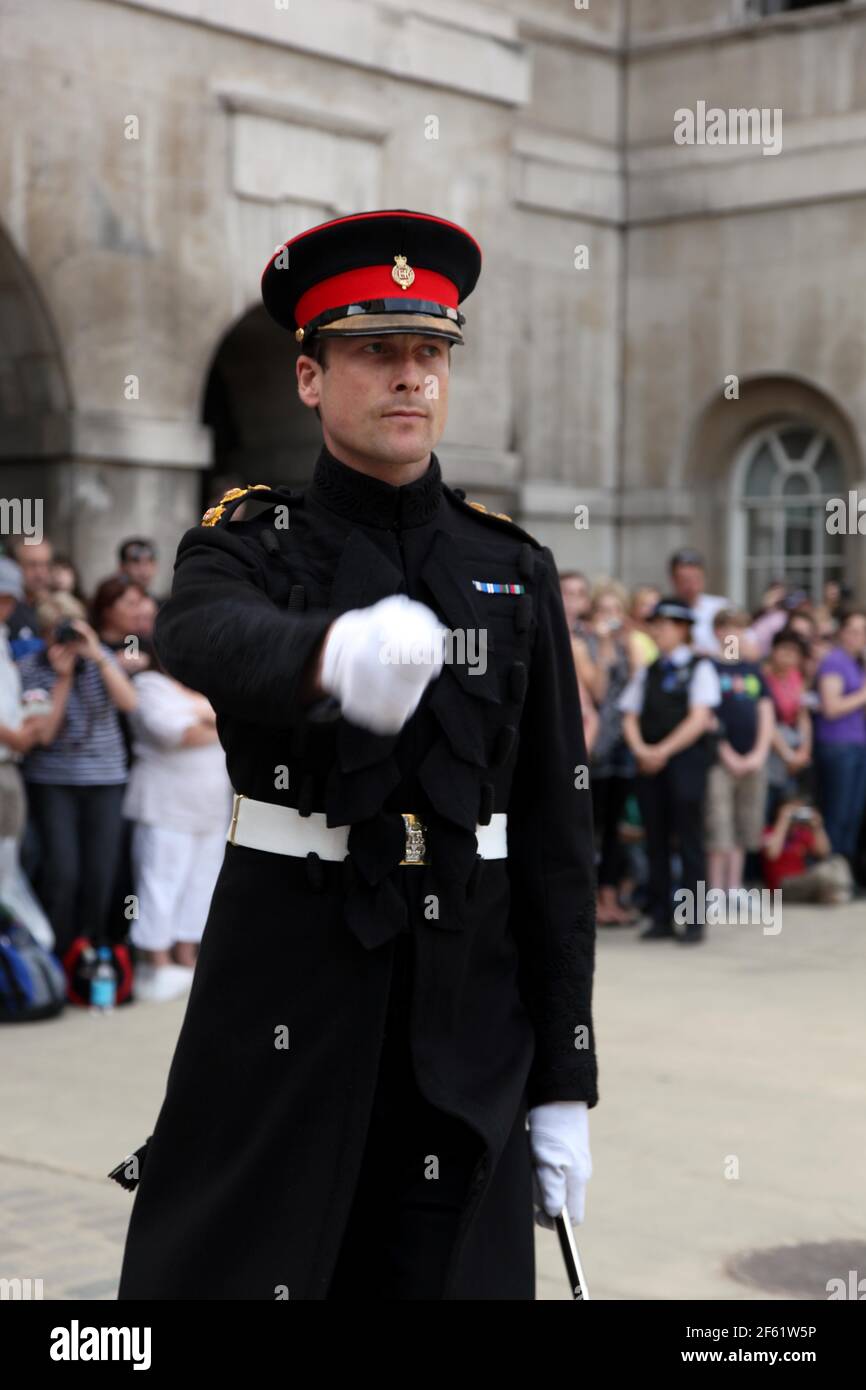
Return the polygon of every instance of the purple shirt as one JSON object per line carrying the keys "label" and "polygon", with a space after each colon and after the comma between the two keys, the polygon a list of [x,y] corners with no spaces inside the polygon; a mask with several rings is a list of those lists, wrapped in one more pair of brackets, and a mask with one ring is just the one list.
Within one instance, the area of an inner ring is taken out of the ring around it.
{"label": "purple shirt", "polygon": [[[830,744],[866,744],[866,713],[862,707],[838,718],[830,720],[820,713],[815,716],[815,737],[818,742]],[[816,676],[816,684],[825,675],[832,674],[841,676],[843,681],[842,695],[848,695],[860,690],[866,682],[866,673],[856,660],[841,647],[835,647],[820,663]]]}

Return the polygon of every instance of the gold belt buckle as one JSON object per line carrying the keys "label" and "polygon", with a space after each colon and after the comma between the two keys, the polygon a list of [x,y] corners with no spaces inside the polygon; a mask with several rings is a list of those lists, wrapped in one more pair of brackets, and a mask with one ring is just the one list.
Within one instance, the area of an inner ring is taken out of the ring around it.
{"label": "gold belt buckle", "polygon": [[426,851],[426,843],[425,839],[426,827],[419,817],[412,813],[401,813],[405,828],[405,857],[400,862],[400,866],[417,865],[424,865],[428,863],[425,857]]}
{"label": "gold belt buckle", "polygon": [[245,798],[245,794],[234,793],[232,816],[227,838],[229,842],[234,845],[241,801]]}

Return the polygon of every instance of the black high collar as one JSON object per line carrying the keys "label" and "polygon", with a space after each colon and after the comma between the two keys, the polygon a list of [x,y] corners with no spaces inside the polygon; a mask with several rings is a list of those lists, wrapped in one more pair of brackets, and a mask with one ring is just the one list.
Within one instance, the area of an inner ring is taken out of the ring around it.
{"label": "black high collar", "polygon": [[430,521],[438,510],[442,492],[441,468],[433,452],[426,472],[414,481],[399,485],[394,485],[363,473],[336,459],[323,444],[307,494],[330,510],[359,523],[386,529],[418,526]]}

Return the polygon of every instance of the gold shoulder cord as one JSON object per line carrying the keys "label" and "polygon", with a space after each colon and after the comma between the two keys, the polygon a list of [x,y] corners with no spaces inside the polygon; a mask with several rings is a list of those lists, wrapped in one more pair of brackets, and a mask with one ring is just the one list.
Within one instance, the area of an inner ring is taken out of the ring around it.
{"label": "gold shoulder cord", "polygon": [[479,502],[466,499],[468,505],[480,511],[504,520],[511,522],[513,518],[507,514],[503,513],[489,511],[487,507]]}
{"label": "gold shoulder cord", "polygon": [[221,497],[219,503],[210,508],[204,513],[200,524],[206,526],[214,526],[219,522],[226,509],[226,505],[233,500],[244,497],[256,490],[270,490],[269,485],[265,484],[247,486],[246,488],[232,488]]}

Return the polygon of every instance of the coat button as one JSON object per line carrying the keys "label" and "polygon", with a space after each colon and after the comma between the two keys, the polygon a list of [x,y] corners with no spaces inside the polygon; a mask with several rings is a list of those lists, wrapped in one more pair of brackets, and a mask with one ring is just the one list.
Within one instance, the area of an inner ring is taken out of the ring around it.
{"label": "coat button", "polygon": [[527,669],[525,663],[518,661],[511,666],[508,675],[508,685],[511,698],[515,701],[521,701],[527,688]]}
{"label": "coat button", "polygon": [[516,735],[516,728],[512,725],[505,725],[499,729],[496,736],[493,755],[493,764],[501,767],[507,760],[515,743]]}

